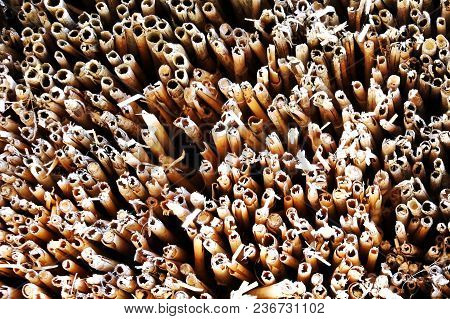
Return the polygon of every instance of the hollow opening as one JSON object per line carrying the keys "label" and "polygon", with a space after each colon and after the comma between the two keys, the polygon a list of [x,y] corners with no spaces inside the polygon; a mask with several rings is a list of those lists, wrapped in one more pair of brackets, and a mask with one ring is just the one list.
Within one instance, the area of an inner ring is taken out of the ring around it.
{"label": "hollow opening", "polygon": [[122,66],[118,68],[118,73],[122,75],[126,75],[128,72],[129,71],[129,67],[127,66]]}
{"label": "hollow opening", "polygon": [[127,7],[123,5],[121,5],[117,7],[117,10],[118,14],[123,15],[125,15],[128,11]]}

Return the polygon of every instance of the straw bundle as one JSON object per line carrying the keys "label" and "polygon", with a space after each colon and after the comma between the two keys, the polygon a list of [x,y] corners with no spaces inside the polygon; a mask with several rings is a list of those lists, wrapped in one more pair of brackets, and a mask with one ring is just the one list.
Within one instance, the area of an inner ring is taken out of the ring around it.
{"label": "straw bundle", "polygon": [[230,6],[226,0],[133,0],[83,1],[57,0],[10,0],[1,3],[0,78],[0,298],[281,298],[446,298],[450,296],[450,186],[448,153],[450,145],[450,52],[447,25],[450,21],[450,1],[308,0],[233,0]]}

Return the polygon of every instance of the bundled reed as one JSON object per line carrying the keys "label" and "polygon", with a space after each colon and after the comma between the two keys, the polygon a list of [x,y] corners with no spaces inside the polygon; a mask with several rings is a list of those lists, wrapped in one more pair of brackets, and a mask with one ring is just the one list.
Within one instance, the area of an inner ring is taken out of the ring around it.
{"label": "bundled reed", "polygon": [[450,94],[449,1],[409,0],[394,1],[364,0],[232,0],[168,0],[119,1],[13,0],[1,1],[0,78],[0,298],[280,298],[446,298],[450,296],[450,186],[448,153],[450,145]]}

